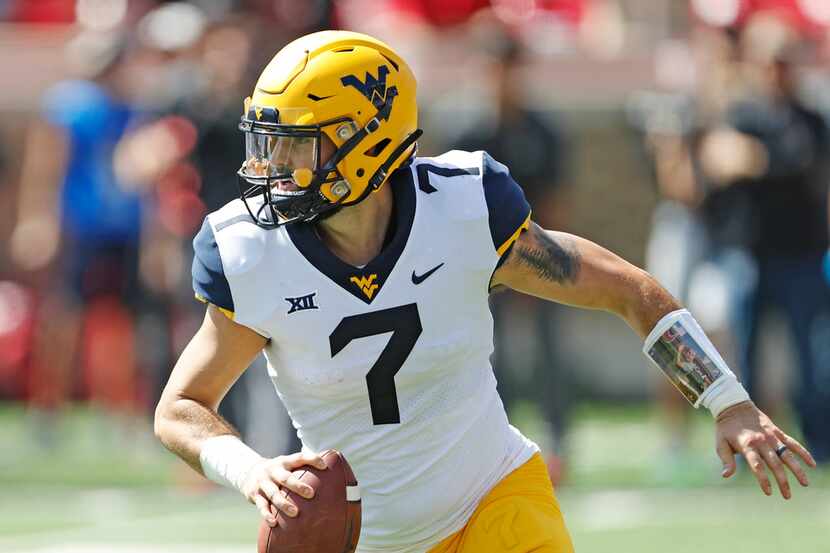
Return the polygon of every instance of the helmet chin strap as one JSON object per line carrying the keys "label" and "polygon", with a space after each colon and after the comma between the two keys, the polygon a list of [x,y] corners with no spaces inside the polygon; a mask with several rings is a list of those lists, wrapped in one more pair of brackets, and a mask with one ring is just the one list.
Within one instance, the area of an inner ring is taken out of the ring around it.
{"label": "helmet chin strap", "polygon": [[416,143],[417,139],[423,134],[423,129],[417,129],[408,135],[392,152],[374,174],[370,180],[367,188],[376,189],[385,181],[388,172],[391,167],[409,147]]}

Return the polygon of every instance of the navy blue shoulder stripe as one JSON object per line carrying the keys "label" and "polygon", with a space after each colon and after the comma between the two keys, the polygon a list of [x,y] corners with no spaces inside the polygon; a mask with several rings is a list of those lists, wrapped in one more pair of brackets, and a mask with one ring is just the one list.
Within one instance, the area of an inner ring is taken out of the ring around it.
{"label": "navy blue shoulder stripe", "polygon": [[518,235],[518,231],[527,223],[531,209],[519,184],[513,179],[505,166],[495,161],[488,153],[483,152],[483,165],[482,182],[489,215],[489,225],[494,247],[501,256],[505,252]]}
{"label": "navy blue shoulder stripe", "polygon": [[428,194],[438,191],[430,182],[429,175],[430,173],[445,177],[451,177],[467,175],[478,175],[480,170],[476,167],[468,168],[454,168],[443,167],[425,163],[421,163],[417,165],[418,185],[420,190]]}
{"label": "navy blue shoulder stripe", "polygon": [[193,290],[197,297],[214,305],[233,312],[234,306],[229,284],[225,276],[219,251],[213,231],[206,217],[203,224],[193,241],[194,255],[192,271]]}

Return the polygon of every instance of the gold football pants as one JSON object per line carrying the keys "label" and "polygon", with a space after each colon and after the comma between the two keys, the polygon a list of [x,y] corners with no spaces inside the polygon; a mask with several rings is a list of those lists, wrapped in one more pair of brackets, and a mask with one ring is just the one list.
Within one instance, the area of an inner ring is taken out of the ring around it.
{"label": "gold football pants", "polygon": [[464,528],[444,540],[428,552],[435,553],[573,553],[573,546],[563,518],[544,462],[538,452],[527,462],[504,478],[481,501]]}

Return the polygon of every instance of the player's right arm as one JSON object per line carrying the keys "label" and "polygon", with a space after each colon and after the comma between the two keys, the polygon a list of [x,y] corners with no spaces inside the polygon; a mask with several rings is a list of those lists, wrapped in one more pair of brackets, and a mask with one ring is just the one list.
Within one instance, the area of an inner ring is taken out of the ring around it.
{"label": "player's right arm", "polygon": [[267,344],[268,338],[251,328],[235,321],[235,304],[212,225],[207,219],[194,240],[193,287],[197,297],[209,305],[203,323],[181,355],[173,370],[156,409],[155,432],[164,445],[196,470],[215,482],[236,489],[257,506],[263,517],[272,526],[276,524],[275,509],[289,516],[296,516],[298,509],[280,490],[286,488],[304,497],[313,497],[313,489],[292,477],[292,471],[305,465],[326,469],[325,462],[313,453],[300,453],[268,459],[263,458],[241,441],[237,431],[217,413],[217,409],[222,399],[233,384]]}
{"label": "player's right arm", "polygon": [[199,472],[203,473],[199,457],[204,440],[213,436],[228,435],[237,435],[236,430],[217,414],[218,405],[229,389],[263,348],[266,342],[265,338],[242,325],[233,322],[214,305],[208,305],[202,324],[180,356],[162,393],[155,415],[155,432],[165,446]]}
{"label": "player's right arm", "polygon": [[163,444],[197,471],[215,481],[236,488],[251,502],[255,504],[265,520],[272,526],[277,523],[271,506],[291,517],[298,515],[297,506],[279,491],[284,487],[309,499],[314,493],[313,489],[292,476],[292,471],[305,465],[326,469],[325,462],[315,454],[303,452],[269,459],[261,457],[241,441],[236,430],[217,413],[218,406],[226,393],[266,344],[265,338],[247,327],[234,322],[215,306],[209,305],[203,323],[183,352],[174,368],[156,409],[154,425],[155,433]]}

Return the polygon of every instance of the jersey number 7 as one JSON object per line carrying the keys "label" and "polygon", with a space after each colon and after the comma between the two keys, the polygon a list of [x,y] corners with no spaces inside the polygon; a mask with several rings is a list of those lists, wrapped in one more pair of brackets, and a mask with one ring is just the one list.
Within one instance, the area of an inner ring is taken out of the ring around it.
{"label": "jersey number 7", "polygon": [[366,379],[372,416],[374,425],[401,423],[394,378],[413,349],[422,331],[421,322],[416,303],[412,303],[402,306],[346,317],[339,323],[329,337],[332,358],[336,355],[355,339],[391,332],[389,341],[367,374]]}

